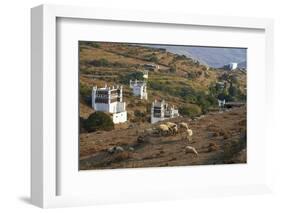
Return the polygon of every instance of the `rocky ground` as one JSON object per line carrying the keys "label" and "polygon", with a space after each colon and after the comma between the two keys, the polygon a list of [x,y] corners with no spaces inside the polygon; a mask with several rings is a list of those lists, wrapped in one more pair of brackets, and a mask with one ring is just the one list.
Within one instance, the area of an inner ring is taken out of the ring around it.
{"label": "rocky ground", "polygon": [[[141,123],[117,125],[115,129],[108,132],[104,131],[100,131],[92,133],[80,133],[80,170],[97,169],[131,168],[150,167],[176,166],[199,165],[221,164],[240,163],[246,163],[246,107],[241,107],[222,112],[212,112],[192,120],[187,118],[180,117],[172,120],[172,122],[187,122],[193,131],[193,135],[191,141],[182,138],[180,134],[173,136],[160,136],[157,134],[153,134],[146,131],[155,128],[158,124]],[[198,151],[199,155],[197,156],[192,153],[186,153],[185,148],[187,145],[192,146]],[[108,149],[119,146],[124,150],[119,152],[109,153]]]}

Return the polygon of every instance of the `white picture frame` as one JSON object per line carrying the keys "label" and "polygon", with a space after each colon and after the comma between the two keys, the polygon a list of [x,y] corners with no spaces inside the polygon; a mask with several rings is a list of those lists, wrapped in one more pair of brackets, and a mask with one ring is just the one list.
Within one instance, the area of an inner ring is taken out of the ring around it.
{"label": "white picture frame", "polygon": [[[32,115],[31,120],[31,200],[33,204],[44,208],[55,207],[98,204],[100,203],[133,202],[137,202],[145,200],[160,200],[204,196],[262,193],[270,191],[270,161],[266,161],[265,165],[259,168],[259,173],[264,173],[266,177],[259,180],[258,183],[250,184],[246,182],[232,185],[223,184],[215,186],[205,187],[200,187],[198,183],[193,183],[192,189],[188,185],[188,181],[182,187],[166,187],[162,182],[163,190],[155,188],[153,192],[139,192],[136,190],[135,194],[131,191],[120,196],[119,193],[107,191],[104,195],[94,194],[96,195],[58,195],[58,176],[61,168],[58,164],[59,154],[57,148],[57,143],[58,133],[56,128],[57,120],[57,90],[59,82],[57,78],[57,38],[57,22],[58,18],[71,19],[110,21],[114,20],[122,22],[149,23],[172,26],[193,26],[234,29],[249,29],[260,30],[264,32],[265,51],[264,64],[265,66],[261,74],[265,76],[264,82],[266,86],[260,90],[264,93],[264,104],[270,108],[273,102],[270,93],[272,87],[273,71],[273,21],[269,19],[246,18],[236,17],[223,17],[196,15],[165,13],[142,11],[128,11],[116,10],[105,8],[91,8],[68,6],[42,5],[31,9],[31,42],[32,40],[31,51],[32,60],[31,67],[31,79],[32,83],[31,94],[32,99],[31,108]],[[264,117],[260,119],[265,123],[266,128],[270,129],[270,110],[266,111],[262,107],[259,112],[265,112]],[[159,176],[165,169],[150,169],[144,170],[143,168],[140,174],[148,173],[155,170]],[[264,145],[270,150],[269,136],[265,133],[263,136],[266,142]],[[171,178],[183,175],[182,170],[173,170],[174,174]],[[266,153],[262,153],[264,158],[269,156],[268,150]]]}

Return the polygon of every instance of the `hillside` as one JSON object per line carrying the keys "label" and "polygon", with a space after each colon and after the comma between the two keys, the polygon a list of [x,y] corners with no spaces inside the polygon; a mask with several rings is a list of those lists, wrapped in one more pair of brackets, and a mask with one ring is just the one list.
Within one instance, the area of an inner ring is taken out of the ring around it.
{"label": "hillside", "polygon": [[235,48],[213,47],[200,47],[200,48],[192,46],[185,46],[177,45],[179,46],[167,45],[152,45],[153,47],[164,48],[168,51],[172,53],[183,55],[184,55],[195,60],[199,60],[201,64],[203,64],[207,65],[211,67],[218,68],[222,67],[227,64],[234,62],[241,63],[241,62],[245,62],[246,54],[246,48]]}
{"label": "hillside", "polygon": [[[220,69],[209,68],[201,64],[194,60],[183,55],[179,55],[169,52],[162,48],[155,48],[128,44],[110,43],[80,42],[80,106],[83,113],[80,115],[85,118],[92,112],[89,102],[92,86],[96,85],[100,87],[106,84],[110,86],[120,84],[124,85],[124,99],[126,102],[130,121],[134,122],[149,120],[150,104],[153,100],[165,98],[166,101],[180,109],[189,109],[188,116],[195,116],[208,111],[208,109],[217,106],[217,99],[218,91],[214,91],[215,84],[219,81],[226,80],[238,88],[238,95],[234,98],[241,99],[245,98],[246,78],[245,72],[230,72]],[[159,70],[149,70],[148,87],[148,101],[142,101],[135,99],[129,86],[129,79],[141,78],[141,71],[145,69],[145,64],[149,63],[159,65]],[[140,118],[134,114],[136,110],[140,111],[145,116]]]}
{"label": "hillside", "polygon": [[[110,132],[105,132],[101,131],[80,135],[80,170],[95,169],[130,168],[147,167],[177,166],[192,165],[203,165],[214,164],[237,163],[245,163],[247,158],[246,153],[246,114],[245,107],[243,107],[221,113],[211,113],[205,116],[192,120],[185,118],[179,118],[173,119],[173,122],[188,122],[194,134],[190,143],[182,139],[180,135],[165,137],[160,137],[157,135],[148,135],[145,131],[157,126],[150,124],[144,124],[140,126],[130,128],[116,129]],[[106,151],[112,146],[121,146],[126,150],[121,153],[111,154]],[[185,146],[188,145],[195,147],[198,152],[198,158],[191,153],[185,153]],[[141,134],[146,138],[142,141],[137,140]]]}

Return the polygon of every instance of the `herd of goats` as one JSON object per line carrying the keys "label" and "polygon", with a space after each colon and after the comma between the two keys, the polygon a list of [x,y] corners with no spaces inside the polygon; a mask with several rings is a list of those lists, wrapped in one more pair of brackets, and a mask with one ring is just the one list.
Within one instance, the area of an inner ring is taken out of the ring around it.
{"label": "herd of goats", "polygon": [[[188,143],[190,143],[192,138],[193,133],[192,129],[189,128],[187,123],[183,122],[182,122],[178,124],[170,122],[165,122],[167,123],[161,124],[159,125],[157,129],[158,133],[162,136],[177,135],[178,133],[182,135],[181,136],[182,140],[187,140]],[[198,156],[198,152],[197,151],[194,147],[190,146],[186,146],[185,148],[185,152],[188,153],[192,153]]]}
{"label": "herd of goats", "polygon": [[[189,144],[190,143],[192,139],[193,131],[189,128],[187,123],[183,122],[179,123],[166,122],[166,123],[159,124],[157,127],[144,130],[142,133],[145,133],[139,135],[139,132],[136,133],[140,136],[138,136],[138,140],[137,138],[138,143],[142,143],[146,141],[146,136],[156,135],[161,136],[171,136],[179,134],[181,135],[181,139]],[[120,146],[115,146],[108,149],[107,148],[107,152],[111,154],[117,153],[125,151],[124,147]],[[196,149],[193,147],[188,145],[183,149],[185,149],[185,153],[191,153],[198,157],[198,153]],[[129,147],[130,152],[131,151],[135,151],[133,147]]]}
{"label": "herd of goats", "polygon": [[190,140],[192,135],[193,135],[193,131],[189,128],[187,123],[183,122],[182,122],[178,124],[170,122],[165,122],[167,123],[161,124],[159,125],[157,129],[159,134],[162,136],[175,135],[179,133],[182,135],[182,139],[186,139]]}

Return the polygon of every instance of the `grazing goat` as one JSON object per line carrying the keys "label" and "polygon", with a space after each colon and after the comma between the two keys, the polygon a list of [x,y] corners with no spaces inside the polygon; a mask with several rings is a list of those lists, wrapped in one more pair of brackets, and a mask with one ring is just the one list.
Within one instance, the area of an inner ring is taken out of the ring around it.
{"label": "grazing goat", "polygon": [[191,140],[192,134],[193,136],[193,132],[192,130],[188,128],[188,124],[184,122],[181,122],[179,125],[179,130],[181,134],[182,139],[188,139],[188,142],[192,141]]}
{"label": "grazing goat", "polygon": [[158,127],[158,132],[159,130],[160,135],[168,135],[170,132],[170,130],[168,126],[164,124],[160,124]]}
{"label": "grazing goat", "polygon": [[185,153],[192,153],[195,154],[198,158],[198,153],[196,149],[194,147],[190,146],[186,146],[185,149]]}
{"label": "grazing goat", "polygon": [[188,128],[187,133],[190,138],[193,134],[193,131],[190,129],[189,130]]}
{"label": "grazing goat", "polygon": [[170,129],[170,133],[173,135],[176,135],[178,132],[178,128],[176,123],[168,122],[166,124],[169,128]]}
{"label": "grazing goat", "polygon": [[180,122],[182,123],[179,123],[179,129],[185,131],[188,129],[188,124],[184,122]]}
{"label": "grazing goat", "polygon": [[192,139],[193,131],[190,129],[187,130],[187,134],[186,138],[188,143],[190,143]]}

